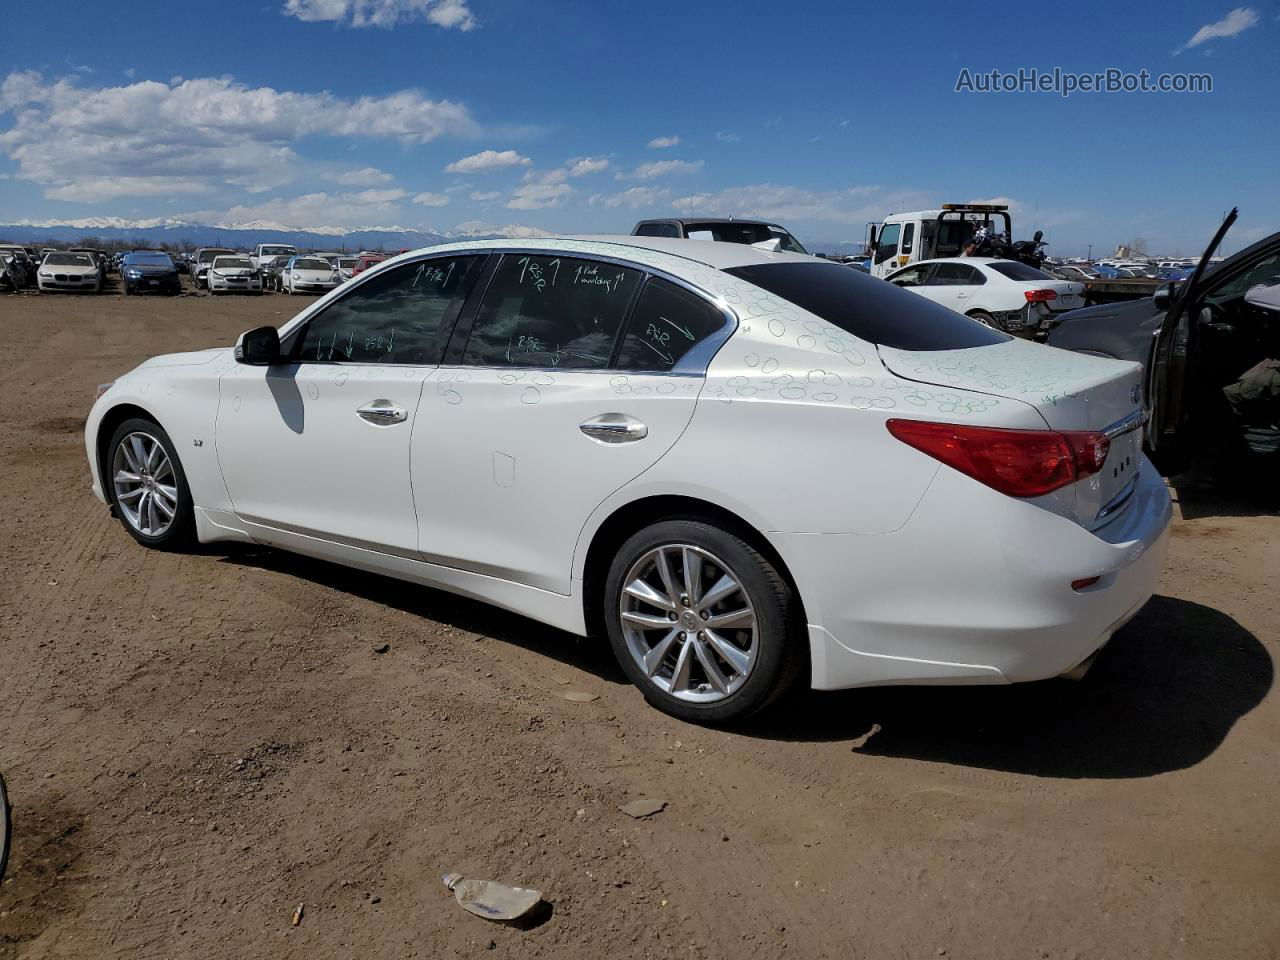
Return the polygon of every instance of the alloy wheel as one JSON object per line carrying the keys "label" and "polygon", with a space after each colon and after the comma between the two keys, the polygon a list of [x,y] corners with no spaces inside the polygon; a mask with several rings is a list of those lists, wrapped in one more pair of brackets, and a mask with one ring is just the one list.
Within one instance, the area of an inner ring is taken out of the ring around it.
{"label": "alloy wheel", "polygon": [[128,524],[144,536],[157,537],[164,535],[172,525],[178,509],[177,479],[170,459],[159,439],[148,433],[135,431],[122,438],[114,452],[112,470],[116,504]]}
{"label": "alloy wheel", "polygon": [[624,579],[619,602],[621,629],[628,651],[648,680],[662,691],[682,701],[697,703],[715,702],[735,693],[747,679],[755,662],[758,645],[756,612],[739,576],[723,561],[703,548],[682,543],[670,543],[648,550],[634,563]]}

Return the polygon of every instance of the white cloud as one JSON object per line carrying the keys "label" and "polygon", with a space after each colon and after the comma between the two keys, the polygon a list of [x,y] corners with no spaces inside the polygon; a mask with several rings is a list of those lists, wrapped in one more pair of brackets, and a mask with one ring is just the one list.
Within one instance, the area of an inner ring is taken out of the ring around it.
{"label": "white cloud", "polygon": [[714,138],[719,142],[726,143],[733,143],[740,142],[741,138],[736,134],[731,132],[717,131]]}
{"label": "white cloud", "polygon": [[540,209],[562,206],[569,196],[576,191],[566,183],[528,183],[516,188],[505,206],[512,209]]}
{"label": "white cloud", "polygon": [[660,149],[674,147],[682,141],[678,135],[672,135],[653,138],[648,142],[647,147],[653,149]]}
{"label": "white cloud", "polygon": [[469,195],[471,200],[478,202],[490,202],[499,199],[502,195],[500,191],[474,191]]}
{"label": "white cloud", "polygon": [[407,191],[398,188],[390,189],[370,189],[362,191],[353,195],[354,199],[361,203],[374,204],[389,204],[402,199],[408,195]]}
{"label": "white cloud", "polygon": [[303,21],[322,22],[340,22],[353,27],[374,27],[391,28],[398,24],[424,20],[444,29],[473,30],[477,24],[466,0],[286,0],[282,12]]}
{"label": "white cloud", "polygon": [[882,219],[884,215],[898,209],[911,209],[926,206],[926,198],[912,191],[893,191],[877,186],[860,186],[828,191],[817,191],[795,186],[765,183],[728,188],[715,192],[676,197],[671,204],[675,208],[681,210],[693,209],[697,214],[707,216],[752,216],[781,221],[809,220],[861,225],[869,221]]}
{"label": "white cloud", "polygon": [[395,178],[391,175],[374,167],[367,167],[360,169],[354,169],[324,178],[341,185],[356,186],[371,184],[383,184],[392,182]]}
{"label": "white cloud", "polygon": [[1260,19],[1257,11],[1251,8],[1242,7],[1233,9],[1221,20],[1201,26],[1182,49],[1184,50],[1193,48],[1212,39],[1231,38],[1256,25]]}
{"label": "white cloud", "polygon": [[610,164],[609,159],[604,157],[580,157],[571,159],[566,164],[569,176],[574,178],[599,172],[606,170]]}
{"label": "white cloud", "polygon": [[430,98],[410,89],[379,97],[341,98],[327,92],[292,92],[238,84],[231,77],[180,79],[168,84],[145,80],[116,87],[85,88],[66,78],[48,82],[37,72],[12,72],[0,84],[0,114],[12,113],[14,125],[0,133],[0,151],[17,164],[16,178],[39,183],[50,197],[89,202],[123,196],[163,196],[166,180],[172,194],[191,193],[223,185],[239,186],[252,192],[276,188],[291,181],[300,161],[290,143],[318,135],[425,142],[447,135],[471,136],[479,129],[464,105]]}
{"label": "white cloud", "polygon": [[532,162],[529,158],[521,155],[515,150],[496,151],[489,149],[460,159],[449,164],[445,168],[445,172],[463,174],[511,166],[527,166]]}
{"label": "white cloud", "polygon": [[285,198],[274,198],[255,205],[236,205],[224,210],[206,210],[183,214],[181,218],[195,222],[218,224],[237,224],[257,222],[269,222],[305,228],[320,225],[331,227],[339,226],[348,228],[366,226],[393,218],[400,213],[399,201],[407,195],[405,190],[368,190],[355,193],[331,193],[323,191]]}
{"label": "white cloud", "polygon": [[447,205],[450,201],[450,197],[446,194],[430,192],[417,193],[412,199],[412,203],[432,207],[442,207]]}
{"label": "white cloud", "polygon": [[591,198],[592,203],[598,203],[609,209],[624,207],[631,209],[653,207],[670,199],[671,189],[665,188],[636,186],[614,194],[599,194]]}
{"label": "white cloud", "polygon": [[628,179],[646,181],[669,175],[683,175],[695,173],[701,170],[703,166],[703,161],[665,160],[641,164],[629,173],[620,172],[615,176],[619,181]]}

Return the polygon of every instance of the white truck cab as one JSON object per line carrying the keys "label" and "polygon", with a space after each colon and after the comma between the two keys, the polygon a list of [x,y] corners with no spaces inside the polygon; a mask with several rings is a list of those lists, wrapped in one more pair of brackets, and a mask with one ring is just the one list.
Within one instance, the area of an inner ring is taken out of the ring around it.
{"label": "white truck cab", "polygon": [[254,269],[260,269],[265,261],[277,256],[296,256],[298,252],[297,248],[293,245],[277,243],[264,243],[256,246],[250,257]]}
{"label": "white truck cab", "polygon": [[960,256],[965,241],[984,225],[991,232],[1003,232],[1007,238],[1012,238],[1011,220],[1007,205],[993,204],[944,204],[937,209],[891,214],[879,224],[868,224],[867,248],[870,256],[870,273],[881,278],[912,262]]}

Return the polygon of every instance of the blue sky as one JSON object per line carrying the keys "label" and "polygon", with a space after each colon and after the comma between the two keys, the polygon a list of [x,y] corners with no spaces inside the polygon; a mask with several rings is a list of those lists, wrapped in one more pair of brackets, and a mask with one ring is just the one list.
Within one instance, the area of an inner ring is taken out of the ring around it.
{"label": "blue sky", "polygon": [[[0,70],[0,222],[173,217],[212,223],[267,222],[299,227],[392,225],[443,230],[521,225],[557,232],[625,232],[637,218],[679,211],[713,215],[761,215],[782,221],[813,247],[862,237],[867,219],[947,202],[1008,197],[1019,237],[1042,227],[1055,254],[1101,253],[1139,236],[1153,252],[1195,254],[1227,208],[1242,209],[1227,250],[1280,229],[1279,3],[1210,2],[921,5],[735,0],[601,4],[566,0],[223,0],[217,4],[131,1],[127,4],[74,3],[49,14],[7,18]],[[1214,92],[1142,94],[956,93],[958,73],[1056,67],[1083,74],[1107,69],[1210,73]]]}

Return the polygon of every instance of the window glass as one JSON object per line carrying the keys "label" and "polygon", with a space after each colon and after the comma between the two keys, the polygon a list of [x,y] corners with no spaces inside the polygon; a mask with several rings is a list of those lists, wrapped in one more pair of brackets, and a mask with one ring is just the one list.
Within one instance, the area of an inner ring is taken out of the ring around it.
{"label": "window glass", "polygon": [[439,364],[451,329],[450,305],[466,297],[482,257],[460,257],[435,259],[406,264],[362,282],[310,320],[294,359],[298,362],[355,362],[362,363]]}
{"label": "window glass", "polygon": [[1258,284],[1267,282],[1280,271],[1280,256],[1272,255],[1262,259],[1249,268],[1220,283],[1203,298],[1206,302],[1216,305],[1221,305],[1242,297],[1252,287]]}
{"label": "window glass", "polygon": [[917,294],[838,264],[817,262],[811,263],[773,263],[727,269],[728,274],[744,279],[866,341],[899,349],[920,351],[960,349],[1002,343],[1011,339],[1008,335],[976,323],[966,317]]}
{"label": "window glass", "polygon": [[694,345],[723,328],[727,321],[725,315],[704,299],[666,280],[651,278],[646,284],[631,318],[621,348],[617,366],[622,369],[641,371],[670,371]]}
{"label": "window glass", "polygon": [[1018,261],[1010,261],[1006,260],[993,262],[986,264],[989,268],[1012,280],[1019,281],[1029,281],[1052,280],[1052,277],[1040,270]]}
{"label": "window glass", "polygon": [[912,287],[926,284],[926,277],[929,271],[929,264],[914,265],[898,272],[887,278],[889,282],[902,287]]}
{"label": "window glass", "polygon": [[908,222],[905,226],[902,236],[901,247],[902,254],[908,254],[913,250],[915,230],[915,222]]}
{"label": "window glass", "polygon": [[883,226],[879,234],[875,256],[875,260],[877,264],[887,260],[896,254],[901,228],[901,224],[894,223]]}
{"label": "window glass", "polygon": [[966,264],[954,263],[940,263],[936,265],[931,284],[936,285],[950,286],[961,285],[980,285],[985,283],[985,279],[978,270]]}
{"label": "window glass", "polygon": [[679,238],[680,234],[679,228],[675,223],[667,222],[649,222],[639,224],[635,231],[635,235],[656,237]]}
{"label": "window glass", "polygon": [[506,254],[502,260],[485,293],[462,359],[466,365],[576,368],[589,369],[608,367],[618,330],[642,276],[640,271],[602,262],[546,255]]}

